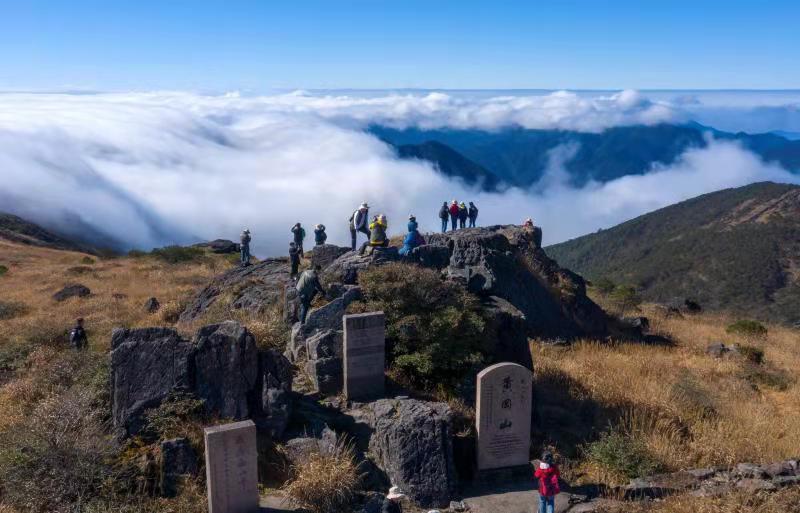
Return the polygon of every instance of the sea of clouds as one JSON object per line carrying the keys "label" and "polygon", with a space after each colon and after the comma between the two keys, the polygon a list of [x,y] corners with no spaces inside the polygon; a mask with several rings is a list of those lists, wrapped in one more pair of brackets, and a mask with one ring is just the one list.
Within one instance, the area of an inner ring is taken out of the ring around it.
{"label": "sea of clouds", "polygon": [[[576,148],[563,146],[550,151],[550,167],[543,180],[528,190],[513,189],[500,193],[483,193],[440,175],[426,162],[397,159],[392,149],[363,129],[374,122],[396,127],[501,129],[510,126],[599,132],[611,126],[686,121],[707,115],[720,116],[727,109],[743,119],[760,108],[797,110],[798,103],[730,105],[704,104],[701,99],[640,94],[634,91],[589,95],[561,91],[531,95],[498,95],[475,99],[442,93],[412,93],[359,96],[300,92],[265,96],[209,95],[175,92],[86,94],[0,93],[0,211],[9,211],[67,232],[95,229],[120,241],[125,248],[146,248],[218,238],[236,238],[245,226],[252,230],[254,251],[259,257],[285,253],[292,225],[300,220],[309,231],[316,222],[327,225],[330,243],[349,243],[348,218],[357,204],[368,200],[374,213],[387,213],[392,233],[403,233],[408,213],[414,213],[425,231],[438,228],[437,208],[447,199],[472,200],[480,207],[480,224],[520,223],[528,216],[544,227],[545,243],[554,243],[615,224],[654,209],[706,192],[764,180],[796,183],[799,177],[729,142],[712,141],[708,148],[688,150],[674,165],[655,168],[645,176],[629,176],[605,183],[591,183],[580,189],[569,186],[564,166]],[[772,129],[792,129],[792,113]]]}

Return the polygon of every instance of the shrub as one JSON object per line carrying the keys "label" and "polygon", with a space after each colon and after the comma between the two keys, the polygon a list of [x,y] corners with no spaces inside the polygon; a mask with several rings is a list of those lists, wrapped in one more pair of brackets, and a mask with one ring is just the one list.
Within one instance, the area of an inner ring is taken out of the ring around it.
{"label": "shrub", "polygon": [[0,301],[0,320],[5,320],[17,317],[25,314],[29,310],[25,304],[17,302],[10,302]]}
{"label": "shrub", "polygon": [[436,385],[453,386],[478,364],[482,363],[491,349],[484,340],[485,323],[480,314],[479,300],[456,284],[444,281],[436,271],[402,263],[394,263],[361,272],[359,282],[365,294],[366,302],[358,307],[364,311],[382,311],[386,314],[387,334],[390,344],[389,363],[413,383],[429,389]]}
{"label": "shrub", "polygon": [[91,265],[95,263],[95,260],[90,257],[86,256],[85,256],[81,259],[81,263],[85,265]]}
{"label": "shrub", "polygon": [[620,310],[620,315],[624,316],[626,311],[639,305],[642,300],[635,287],[627,285],[622,285],[614,288],[614,289],[610,296],[612,300]]}
{"label": "shrub", "polygon": [[767,369],[754,365],[750,365],[745,368],[742,377],[756,389],[760,386],[770,388],[779,391],[784,391],[788,389],[793,382],[793,378],[787,373],[779,369]]}
{"label": "shrub", "polygon": [[5,275],[8,271],[8,267],[4,265],[0,265],[0,276],[1,276]]}
{"label": "shrub", "polygon": [[266,310],[263,316],[259,316],[258,320],[247,322],[247,327],[253,334],[256,340],[257,346],[261,349],[279,349],[282,353],[289,341],[290,332],[283,318],[282,307],[276,303],[270,305]]}
{"label": "shrub", "polygon": [[616,287],[615,283],[608,278],[605,277],[600,279],[594,283],[594,287],[603,295],[607,295],[613,292]]}
{"label": "shrub", "polygon": [[186,247],[173,245],[160,248],[156,248],[151,251],[151,255],[170,264],[175,264],[187,262],[196,262],[205,259],[206,253],[202,248],[194,247]]}
{"label": "shrub", "polygon": [[739,353],[748,361],[756,365],[761,365],[765,362],[764,355],[764,351],[761,349],[753,346],[747,345],[739,345],[738,348]]}
{"label": "shrub", "polygon": [[175,394],[169,398],[157,407],[149,410],[146,414],[147,423],[145,429],[145,434],[155,439],[168,439],[183,436],[194,438],[192,430],[187,431],[189,421],[202,415],[204,402],[188,394]]}
{"label": "shrub", "polygon": [[128,251],[128,256],[132,258],[141,258],[147,255],[148,254],[144,251],[136,249],[132,249]]}
{"label": "shrub", "polygon": [[757,321],[751,320],[739,320],[727,326],[726,332],[730,334],[736,334],[751,337],[762,337],[766,335],[768,331],[767,328]]}
{"label": "shrub", "polygon": [[314,451],[300,462],[292,465],[290,469],[290,479],[282,488],[288,500],[300,507],[313,513],[337,513],[346,510],[359,486],[361,479],[354,457],[353,445],[339,440],[331,450],[326,452]]}
{"label": "shrub", "polygon": [[650,454],[644,444],[630,435],[616,430],[609,430],[601,435],[600,439],[588,445],[587,452],[589,459],[615,473],[630,479],[655,473],[659,470],[660,465]]}

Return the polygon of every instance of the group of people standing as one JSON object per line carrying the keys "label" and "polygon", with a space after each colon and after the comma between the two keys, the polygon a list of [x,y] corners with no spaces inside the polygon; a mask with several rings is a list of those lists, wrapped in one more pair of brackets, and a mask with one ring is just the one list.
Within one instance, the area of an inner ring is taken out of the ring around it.
{"label": "group of people standing", "polygon": [[478,214],[478,209],[471,200],[468,207],[464,202],[460,203],[455,199],[449,204],[445,201],[439,211],[439,215],[442,225],[442,233],[446,233],[448,226],[448,219],[450,222],[452,230],[467,228],[467,220],[469,223],[469,227],[475,227]]}

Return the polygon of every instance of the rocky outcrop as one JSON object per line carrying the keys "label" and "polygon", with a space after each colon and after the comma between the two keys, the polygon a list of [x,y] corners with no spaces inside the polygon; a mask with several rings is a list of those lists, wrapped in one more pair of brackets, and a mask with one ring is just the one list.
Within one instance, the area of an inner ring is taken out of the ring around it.
{"label": "rocky outcrop", "polygon": [[188,477],[196,476],[198,472],[198,468],[197,455],[187,438],[174,438],[176,439],[165,440],[160,443],[161,456],[160,465],[160,484],[161,494],[166,497],[175,497],[182,480]]}
{"label": "rocky outcrop", "polygon": [[202,290],[180,315],[179,320],[183,322],[189,322],[201,317],[210,307],[224,295],[228,296],[231,306],[236,309],[242,309],[254,313],[262,313],[266,307],[272,304],[281,304],[286,288],[291,282],[288,260],[283,258],[265,260],[257,264],[244,267],[235,267],[214,278],[210,284]]}
{"label": "rocky outcrop", "polygon": [[356,251],[351,251],[344,254],[324,269],[323,277],[326,282],[342,283],[352,285],[357,283],[358,273],[370,267],[400,260],[400,256],[396,247],[377,247],[368,249],[363,256]]}
{"label": "rocky outcrop", "polygon": [[73,297],[86,297],[91,295],[91,290],[86,286],[79,284],[72,284],[66,286],[52,295],[54,300],[61,302]]}
{"label": "rocky outcrop", "polygon": [[450,279],[460,281],[471,291],[481,296],[496,296],[509,302],[525,316],[529,336],[574,338],[580,336],[604,336],[607,332],[607,317],[601,308],[588,298],[584,280],[576,274],[562,268],[541,249],[534,232],[517,226],[494,226],[460,230],[443,234],[430,234],[427,241],[431,245],[448,248],[450,257],[445,271]]}
{"label": "rocky outcrop", "polygon": [[212,241],[194,244],[194,246],[208,249],[212,252],[218,254],[232,254],[240,251],[240,245],[232,241],[224,239],[217,239]]}
{"label": "rocky outcrop", "polygon": [[315,245],[311,250],[310,255],[312,268],[318,265],[323,269],[327,267],[337,259],[346,253],[351,252],[350,248],[337,246],[332,244],[324,244],[320,245]]}
{"label": "rocky outcrop", "polygon": [[291,394],[292,390],[292,370],[291,363],[278,350],[270,349],[259,354],[259,361],[258,382],[256,388],[260,393],[260,410],[255,420],[259,429],[268,433],[274,439],[280,439],[288,426],[292,410]]}
{"label": "rocky outcrop", "polygon": [[517,363],[533,371],[533,364],[527,334],[527,323],[524,315],[508,301],[495,296],[489,296],[482,299],[481,303],[486,326],[487,342],[494,348],[491,352],[492,360],[485,363],[489,365],[501,362],[510,362]]}

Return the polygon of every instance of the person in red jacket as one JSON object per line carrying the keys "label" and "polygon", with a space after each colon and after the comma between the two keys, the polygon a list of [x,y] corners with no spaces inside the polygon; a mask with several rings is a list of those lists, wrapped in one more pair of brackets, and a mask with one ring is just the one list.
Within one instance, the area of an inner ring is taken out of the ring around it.
{"label": "person in red jacket", "polygon": [[451,204],[449,210],[453,232],[457,229],[457,225],[459,218],[459,206],[457,200],[454,199]]}
{"label": "person in red jacket", "polygon": [[554,462],[552,452],[545,451],[540,462],[538,467],[534,473],[534,477],[538,479],[539,487],[539,513],[554,513],[555,497],[560,491],[559,482],[560,473],[558,467]]}

